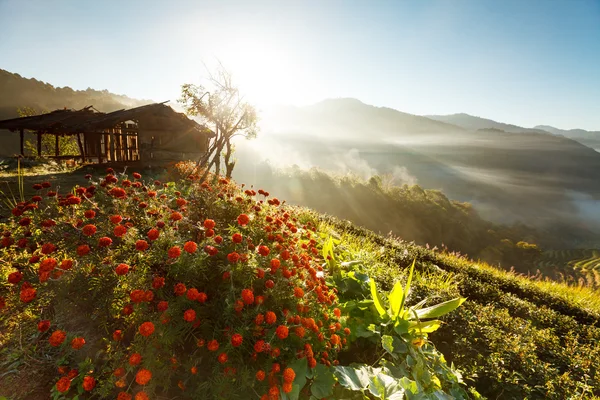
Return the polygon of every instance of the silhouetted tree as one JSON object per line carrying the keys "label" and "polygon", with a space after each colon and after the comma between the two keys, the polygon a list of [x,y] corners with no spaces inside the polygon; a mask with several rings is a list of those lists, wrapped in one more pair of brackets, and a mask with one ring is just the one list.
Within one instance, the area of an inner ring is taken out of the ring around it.
{"label": "silhouetted tree", "polygon": [[221,164],[224,163],[226,177],[230,179],[236,162],[232,157],[234,150],[232,139],[238,135],[249,139],[256,137],[257,129],[257,114],[255,108],[245,101],[238,88],[232,81],[232,74],[220,64],[215,73],[208,73],[207,85],[182,84],[182,94],[179,100],[188,115],[199,117],[204,124],[212,128],[216,135],[209,143],[208,151],[198,161],[197,166],[205,170],[202,180],[206,178],[209,172],[214,166],[216,177],[221,173]]}

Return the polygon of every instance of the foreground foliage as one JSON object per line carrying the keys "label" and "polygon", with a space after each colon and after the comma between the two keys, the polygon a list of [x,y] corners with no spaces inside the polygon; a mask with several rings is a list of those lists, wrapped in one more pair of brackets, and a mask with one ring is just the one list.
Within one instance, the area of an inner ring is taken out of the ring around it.
{"label": "foreground foliage", "polygon": [[[169,184],[144,180],[136,172],[131,177],[109,170],[107,175],[69,193],[59,196],[46,181],[34,187],[38,194],[14,207],[9,221],[3,225],[0,254],[0,313],[3,377],[28,368],[46,371],[53,399],[94,397],[143,400],[163,397],[244,399],[351,398],[469,398],[459,375],[426,338],[441,324],[433,319],[453,310],[465,300],[459,299],[431,308],[424,302],[408,307],[410,282],[391,291],[387,303],[379,297],[375,282],[362,272],[364,263],[352,260],[354,254],[320,230],[315,215],[287,207],[264,191],[242,190],[224,179],[200,184],[196,175],[188,176],[179,168]],[[29,368],[15,362],[30,359]]]}

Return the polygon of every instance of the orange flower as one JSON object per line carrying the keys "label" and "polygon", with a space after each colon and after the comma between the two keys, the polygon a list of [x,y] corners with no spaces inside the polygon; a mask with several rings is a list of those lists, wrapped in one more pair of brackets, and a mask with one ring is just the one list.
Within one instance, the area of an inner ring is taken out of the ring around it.
{"label": "orange flower", "polygon": [[110,217],[110,222],[116,225],[117,224],[118,224],[124,219],[119,215],[114,215]]}
{"label": "orange flower", "polygon": [[132,399],[132,395],[126,392],[119,392],[118,397],[117,395],[117,400],[130,400]]}
{"label": "orange flower", "polygon": [[60,265],[60,268],[64,270],[70,270],[73,266],[73,261],[68,259],[66,259],[62,261]]}
{"label": "orange flower", "polygon": [[140,251],[144,251],[148,249],[149,248],[149,244],[144,240],[137,240],[135,244],[135,246],[136,250]]}
{"label": "orange flower", "polygon": [[262,245],[258,247],[258,253],[261,255],[266,257],[270,253],[270,249],[266,246]]}
{"label": "orange flower", "polygon": [[153,280],[152,287],[157,290],[163,287],[165,283],[165,278],[163,277],[154,277]]}
{"label": "orange flower", "polygon": [[90,250],[90,247],[87,245],[79,245],[77,249],[77,253],[79,256],[83,256],[89,254]]}
{"label": "orange flower", "polygon": [[174,212],[170,215],[170,219],[173,221],[178,221],[182,219],[183,218],[181,213],[177,212]]}
{"label": "orange flower", "polygon": [[60,346],[64,341],[66,338],[66,334],[64,331],[60,330],[55,330],[51,335],[49,339],[49,342],[51,346],[56,347]]}
{"label": "orange flower", "polygon": [[87,224],[89,225],[85,225],[82,229],[82,233],[87,236],[91,236],[95,234],[97,230],[96,226],[92,224]]}
{"label": "orange flower", "polygon": [[298,298],[300,298],[304,297],[304,292],[301,288],[297,287],[295,288],[294,289],[294,296]]}
{"label": "orange flower", "polygon": [[283,373],[283,378],[285,383],[286,382],[290,383],[294,381],[296,375],[294,370],[291,368],[286,368]]}
{"label": "orange flower", "polygon": [[148,238],[153,241],[159,238],[160,232],[155,228],[153,228],[149,230],[147,234]]}
{"label": "orange flower", "polygon": [[174,288],[174,291],[177,296],[180,296],[186,293],[186,286],[182,283],[177,283]]}
{"label": "orange flower", "polygon": [[139,333],[143,336],[147,337],[151,335],[155,330],[154,324],[151,322],[143,322],[139,328]]}
{"label": "orange flower", "polygon": [[256,378],[258,381],[262,381],[264,380],[266,375],[264,371],[262,370],[258,370],[256,374]]}
{"label": "orange flower", "polygon": [[237,333],[233,335],[232,334],[231,341],[232,346],[237,347],[238,347],[242,344],[243,340],[243,336]]}
{"label": "orange flower", "polygon": [[231,252],[233,253],[229,253],[227,256],[228,261],[233,264],[238,262],[240,255],[236,252]]}
{"label": "orange flower", "polygon": [[215,221],[211,219],[206,219],[203,224],[206,230],[207,229],[213,229],[216,225]]}
{"label": "orange flower", "polygon": [[218,357],[218,359],[219,363],[223,364],[227,362],[228,361],[228,357],[226,353],[221,353]]}
{"label": "orange flower", "polygon": [[196,243],[192,241],[189,241],[184,244],[184,250],[189,253],[192,254],[196,252],[198,247]]}
{"label": "orange flower", "polygon": [[116,377],[120,377],[124,376],[126,371],[125,370],[123,367],[118,367],[113,373],[114,376]]}
{"label": "orange flower", "polygon": [[283,325],[279,325],[276,330],[276,334],[278,338],[282,340],[288,337],[289,331],[287,327]]}
{"label": "orange flower", "polygon": [[251,289],[243,289],[241,295],[243,300],[245,304],[250,305],[254,303],[254,295]]}
{"label": "orange flower", "polygon": [[284,382],[282,386],[282,388],[285,393],[289,393],[291,392],[293,387],[292,388],[292,383],[286,382]]}
{"label": "orange flower", "polygon": [[57,391],[61,393],[65,393],[69,390],[71,381],[72,380],[67,377],[62,377],[57,381],[56,386]]}
{"label": "orange flower", "polygon": [[42,320],[38,322],[38,326],[37,327],[38,331],[43,332],[47,331],[50,327],[50,321],[48,320]]}
{"label": "orange flower", "polygon": [[141,385],[145,385],[150,381],[152,377],[152,373],[148,370],[143,368],[137,372],[135,379],[137,383]]}
{"label": "orange flower", "polygon": [[125,378],[121,378],[115,382],[115,386],[121,388],[123,388],[127,386],[127,384]]}
{"label": "orange flower", "polygon": [[129,359],[129,364],[133,366],[136,366],[140,364],[142,360],[142,358],[140,354],[139,353],[135,353],[131,355]]}
{"label": "orange flower", "polygon": [[149,400],[149,397],[145,392],[141,391],[142,392],[138,392],[135,396],[135,400]]}
{"label": "orange flower", "polygon": [[20,298],[22,302],[28,303],[34,300],[36,296],[36,289],[29,287],[25,287],[27,288],[22,289],[20,293]]}
{"label": "orange flower", "polygon": [[129,265],[125,264],[121,263],[123,264],[120,264],[116,267],[115,272],[118,275],[122,275],[120,276],[126,275],[129,270]]}
{"label": "orange flower", "polygon": [[181,254],[181,250],[179,246],[172,246],[168,251],[168,257],[173,259],[178,258]]}
{"label": "orange flower", "polygon": [[209,341],[207,345],[208,350],[210,351],[214,351],[218,350],[219,346],[219,344],[216,339],[215,341],[214,339],[210,341]]}
{"label": "orange flower", "polygon": [[127,230],[128,229],[124,226],[122,225],[118,225],[114,228],[113,232],[116,237],[122,237],[126,234]]}
{"label": "orange flower", "polygon": [[189,309],[184,312],[184,320],[189,322],[193,322],[196,318],[196,313],[193,309]]}
{"label": "orange flower", "polygon": [[73,339],[71,343],[71,347],[76,350],[78,350],[82,348],[85,344],[86,343],[84,338],[81,337],[77,337]]}
{"label": "orange flower", "polygon": [[85,376],[83,380],[83,386],[84,390],[89,391],[91,391],[96,385],[96,379],[90,376]]}
{"label": "orange flower", "polygon": [[199,369],[195,366],[192,366],[190,370],[191,374],[195,375],[196,373],[197,375],[198,370]]}
{"label": "orange flower", "polygon": [[276,322],[277,318],[275,313],[271,311],[268,311],[265,315],[265,319],[268,324],[273,324]]}
{"label": "orange flower", "polygon": [[246,226],[250,221],[250,220],[249,216],[245,214],[242,214],[238,216],[237,221],[240,226]]}

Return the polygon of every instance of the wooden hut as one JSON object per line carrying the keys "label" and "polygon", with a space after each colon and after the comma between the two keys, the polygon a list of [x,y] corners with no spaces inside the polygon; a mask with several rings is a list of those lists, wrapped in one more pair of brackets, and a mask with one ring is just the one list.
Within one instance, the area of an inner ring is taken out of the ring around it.
{"label": "wooden hut", "polygon": [[[70,158],[79,157],[84,161],[101,162],[160,161],[195,159],[207,151],[210,138],[214,136],[213,132],[163,103],[155,103],[144,106],[107,113],[99,112],[90,106],[80,110],[58,110],[45,114],[0,121],[0,129],[20,132],[20,152],[24,157],[24,135],[26,130],[37,135],[37,155],[42,156],[42,135],[53,135],[55,139],[55,154],[49,158]],[[60,155],[59,136],[76,135],[80,155]]]}

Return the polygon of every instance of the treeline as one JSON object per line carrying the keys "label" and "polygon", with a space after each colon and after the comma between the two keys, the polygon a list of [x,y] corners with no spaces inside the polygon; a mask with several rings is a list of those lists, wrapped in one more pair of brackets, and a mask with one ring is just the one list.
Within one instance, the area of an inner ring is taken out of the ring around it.
{"label": "treeline", "polygon": [[243,174],[237,178],[241,182],[253,183],[257,187],[271,188],[271,192],[293,204],[304,206],[340,218],[382,234],[390,233],[407,241],[413,241],[420,245],[443,247],[495,265],[500,265],[507,269],[513,267],[522,273],[533,273],[542,252],[536,244],[539,233],[523,225],[501,226],[482,219],[470,204],[450,200],[439,190],[425,190],[417,185],[396,186],[384,177],[375,176],[366,181],[351,175],[336,176],[315,168],[308,170],[297,168],[274,170],[267,164],[259,164],[252,174]]}

